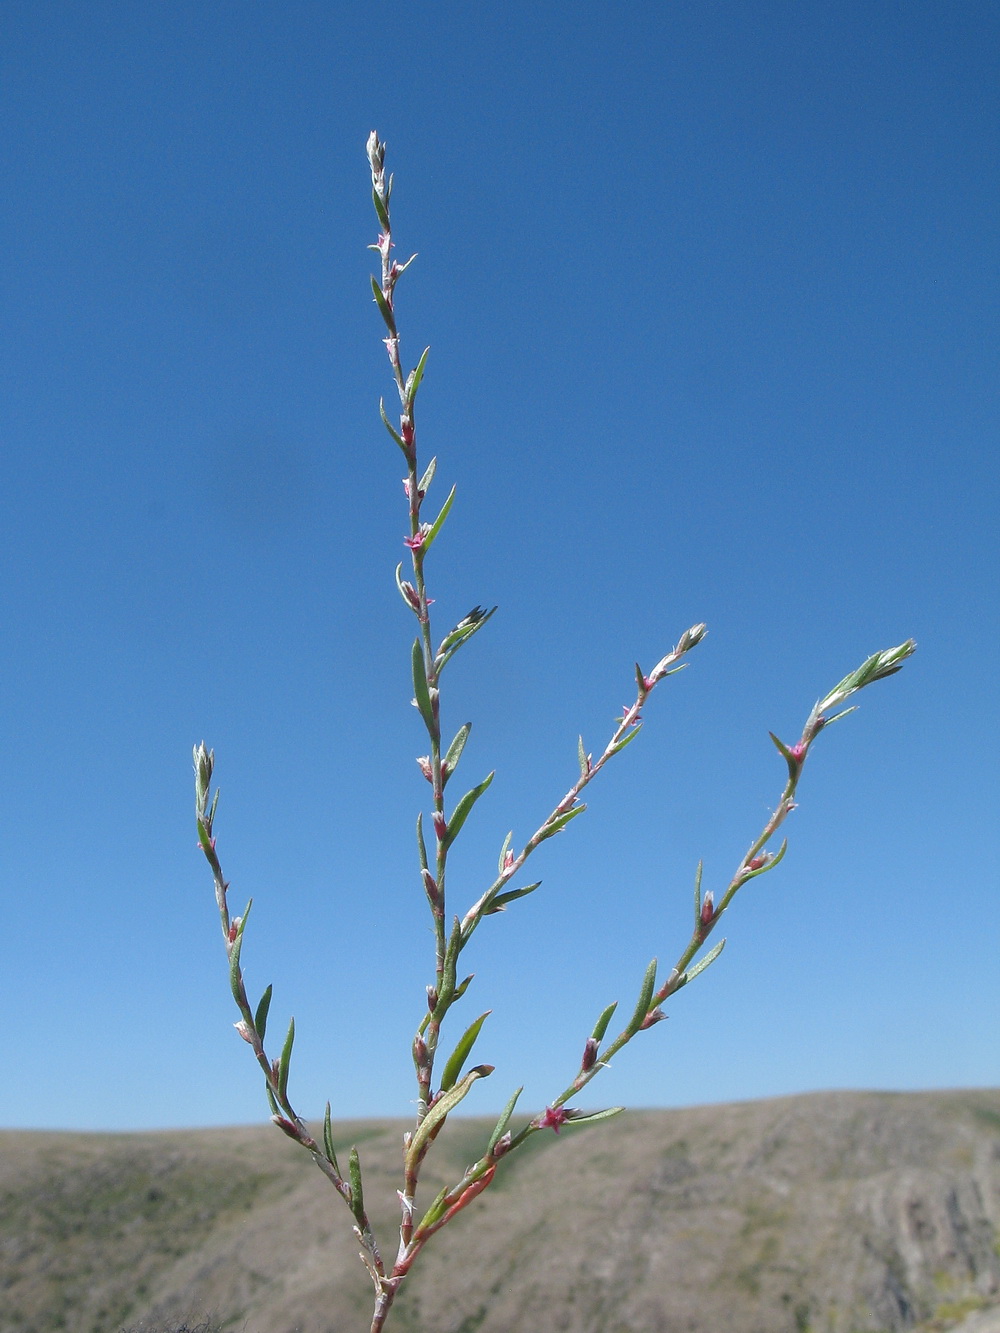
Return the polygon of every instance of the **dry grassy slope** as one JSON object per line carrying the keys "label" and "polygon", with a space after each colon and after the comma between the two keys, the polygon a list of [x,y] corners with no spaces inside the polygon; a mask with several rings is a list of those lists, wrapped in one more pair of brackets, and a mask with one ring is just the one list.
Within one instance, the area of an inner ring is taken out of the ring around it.
{"label": "dry grassy slope", "polygon": [[[603,1126],[538,1136],[507,1164],[494,1187],[428,1248],[394,1311],[396,1333],[859,1333],[953,1327],[969,1311],[1000,1304],[1000,1091],[914,1094],[822,1094],[735,1105],[631,1113]],[[0,1133],[0,1333],[114,1333],[125,1324],[166,1327],[211,1313],[229,1330],[261,1333],[362,1333],[371,1297],[343,1206],[302,1152],[269,1127],[143,1135]],[[366,1195],[386,1249],[392,1247],[401,1124],[368,1122],[338,1126],[338,1143],[358,1142],[366,1169]],[[479,1153],[488,1125],[456,1119],[440,1140],[438,1163],[452,1178]]]}

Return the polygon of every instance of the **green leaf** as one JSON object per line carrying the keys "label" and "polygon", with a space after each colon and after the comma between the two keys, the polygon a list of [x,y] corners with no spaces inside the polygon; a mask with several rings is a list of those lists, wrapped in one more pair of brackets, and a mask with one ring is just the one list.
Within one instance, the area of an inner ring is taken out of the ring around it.
{"label": "green leaf", "polygon": [[600,1043],[604,1037],[612,1017],[617,1008],[617,1001],[610,1004],[604,1009],[599,1017],[591,1035],[592,1039]]}
{"label": "green leaf", "polygon": [[272,986],[268,985],[261,998],[256,1011],[254,1025],[260,1039],[263,1043],[265,1036],[267,1018],[272,996]]}
{"label": "green leaf", "polygon": [[504,1108],[489,1141],[486,1155],[491,1154],[497,1143],[506,1131],[518,1100],[524,1088],[520,1086],[513,1094]]}
{"label": "green leaf", "polygon": [[768,732],[769,736],[785,760],[788,768],[790,781],[796,782],[801,772],[802,762],[796,759],[789,748],[772,732]]}
{"label": "green leaf", "polygon": [[245,927],[252,905],[252,899],[250,899],[238,926],[236,936],[231,947],[229,958],[231,991],[238,1005],[241,1003],[241,988],[240,955]]}
{"label": "green leaf", "polygon": [[594,1112],[571,1113],[563,1125],[567,1127],[578,1125],[582,1125],[612,1118],[626,1110],[622,1105]]}
{"label": "green leaf", "polygon": [[436,1197],[421,1219],[418,1227],[416,1228],[417,1232],[422,1232],[440,1219],[447,1210],[447,1202],[448,1190],[445,1186]]}
{"label": "green leaf", "polygon": [[393,313],[387,302],[379,284],[373,274],[371,275],[371,284],[375,300],[390,334],[395,338],[397,334]]}
{"label": "green leaf", "polygon": [[484,1023],[491,1011],[486,1011],[473,1022],[462,1036],[446,1065],[441,1079],[440,1090],[447,1091],[454,1085],[457,1080],[465,1061],[468,1057]]}
{"label": "green leaf", "polygon": [[504,869],[507,852],[510,848],[513,835],[511,830],[506,836],[500,852],[498,863],[498,872],[502,874]]}
{"label": "green leaf", "polygon": [[456,915],[453,919],[453,925],[443,960],[443,974],[435,1014],[438,1018],[445,1013],[449,1005],[454,1002],[457,961],[462,945],[461,923]]}
{"label": "green leaf", "polygon": [[700,925],[701,903],[701,888],[703,869],[703,861],[699,860],[696,870],[694,894],[694,912],[695,930],[697,931]]}
{"label": "green leaf", "polygon": [[640,993],[633,1016],[628,1026],[629,1032],[633,1034],[639,1030],[649,1011],[650,1004],[655,986],[657,967],[657,961],[654,957],[648,966],[643,981]]}
{"label": "green leaf", "polygon": [[[426,363],[430,348],[426,346],[417,365],[408,378],[405,391],[407,404],[411,409],[423,377]],[[411,258],[407,263],[413,262]]]}
{"label": "green leaf", "polygon": [[409,452],[403,440],[391,423],[385,411],[384,404],[384,400],[380,398],[380,413],[384,424],[392,437],[403,452],[405,456],[409,457]]}
{"label": "green leaf", "polygon": [[361,1226],[361,1219],[364,1213],[364,1199],[359,1155],[357,1146],[351,1148],[349,1163],[349,1173],[351,1192],[351,1207],[355,1217]]}
{"label": "green leaf", "polygon": [[446,1092],[429,1110],[414,1133],[406,1153],[405,1161],[406,1169],[410,1170],[420,1161],[424,1146],[439,1128],[448,1115],[468,1094],[476,1080],[487,1076],[493,1072],[493,1066],[482,1065],[475,1067],[466,1073],[460,1081]]}
{"label": "green leaf", "polygon": [[281,1111],[275,1099],[272,1091],[269,1082],[265,1080],[265,1091],[272,1114],[277,1116],[281,1116]]}
{"label": "green leaf", "polygon": [[466,992],[474,977],[474,973],[464,978],[462,982],[455,987],[452,997],[453,1003],[461,998]]}
{"label": "green leaf", "polygon": [[437,465],[437,458],[433,456],[418,483],[418,491],[425,494],[428,490],[435,474]]}
{"label": "green leaf", "polygon": [[642,723],[638,723],[632,727],[630,731],[611,749],[611,754],[617,754],[633,741],[642,729]]}
{"label": "green leaf", "polygon": [[278,1097],[283,1104],[286,1099],[288,1076],[295,1031],[294,1024],[294,1018],[291,1018],[283,1048],[279,1059],[278,1082]]}
{"label": "green leaf", "polygon": [[324,1147],[326,1157],[338,1175],[341,1175],[334,1148],[332,1132],[331,1111],[331,1104],[327,1101],[325,1110],[323,1131]]}
{"label": "green leaf", "polygon": [[448,777],[453,772],[460,758],[471,731],[471,724],[464,724],[454,738],[445,755],[444,763]]}
{"label": "green leaf", "polygon": [[495,606],[487,611],[476,605],[442,641],[436,656],[435,665],[439,672],[459,648],[489,620],[498,608]]}
{"label": "green leaf", "polygon": [[456,492],[457,487],[453,486],[437,517],[425,535],[421,550],[426,553],[429,549],[439,532],[449,512]]}
{"label": "green leaf", "polygon": [[423,654],[420,639],[415,639],[411,653],[413,682],[416,702],[419,711],[429,732],[433,736],[436,730],[434,714],[427,679]]}
{"label": "green leaf", "polygon": [[681,984],[687,984],[714,962],[721,953],[727,941],[723,938],[693,967],[686,971]]}
{"label": "green leaf", "polygon": [[444,847],[449,847],[454,841],[476,802],[492,783],[495,772],[491,772],[483,781],[464,795],[458,803],[447,822],[447,829],[443,842]]}
{"label": "green leaf", "polygon": [[402,578],[402,562],[397,564],[395,571],[395,581],[401,597],[409,610],[416,614],[416,611],[409,599],[404,588],[404,581]]}
{"label": "green leaf", "polygon": [[419,863],[422,870],[429,869],[428,859],[422,827],[422,813],[418,813],[416,823],[416,829],[418,848]]}
{"label": "green leaf", "polygon": [[578,759],[581,775],[581,777],[587,777],[590,770],[590,765],[581,734],[578,739]]}
{"label": "green leaf", "polygon": [[545,840],[563,830],[570,821],[586,810],[586,804],[579,804],[571,809],[560,814],[544,827],[538,841]]}
{"label": "green leaf", "polygon": [[387,233],[390,229],[390,225],[389,216],[385,206],[381,199],[377,190],[373,189],[372,196],[375,209],[379,223],[384,233]]}
{"label": "green leaf", "polygon": [[531,893],[540,886],[541,881],[539,881],[518,889],[506,891],[497,895],[490,903],[482,915],[491,915],[503,911],[508,903]]}
{"label": "green leaf", "polygon": [[743,884],[751,879],[771,870],[782,860],[787,850],[788,842],[786,837],[783,841],[778,851],[762,866],[755,870],[746,872],[742,879]]}

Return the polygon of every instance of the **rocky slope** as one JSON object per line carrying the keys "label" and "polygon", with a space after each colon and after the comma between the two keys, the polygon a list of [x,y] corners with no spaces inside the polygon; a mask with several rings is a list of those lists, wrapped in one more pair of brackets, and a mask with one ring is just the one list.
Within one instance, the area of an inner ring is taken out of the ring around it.
{"label": "rocky slope", "polygon": [[[1000,1311],[1000,1090],[911,1094],[831,1093],[732,1105],[630,1113],[604,1125],[536,1137],[473,1207],[429,1246],[393,1312],[396,1333],[883,1333],[965,1327],[968,1333],[995,1333]],[[346,1210],[303,1153],[269,1127],[143,1135],[0,1133],[0,1333],[116,1333],[123,1327],[164,1330],[211,1316],[223,1329],[253,1333],[357,1333],[367,1329],[370,1284],[358,1260]],[[401,1124],[371,1122],[338,1126],[338,1142],[358,1142],[366,1172],[366,1196],[387,1250],[391,1250]],[[455,1119],[440,1140],[440,1184],[475,1158],[490,1125]]]}

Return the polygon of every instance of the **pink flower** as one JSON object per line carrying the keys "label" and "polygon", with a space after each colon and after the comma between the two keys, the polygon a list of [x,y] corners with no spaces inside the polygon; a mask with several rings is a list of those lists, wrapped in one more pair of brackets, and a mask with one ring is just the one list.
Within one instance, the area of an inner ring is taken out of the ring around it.
{"label": "pink flower", "polygon": [[713,894],[712,890],[708,890],[705,894],[703,900],[700,913],[700,919],[703,926],[707,927],[714,919],[715,915]]}
{"label": "pink flower", "polygon": [[415,535],[404,538],[404,545],[414,551],[421,550],[426,536],[426,532],[422,527]]}
{"label": "pink flower", "polygon": [[561,1107],[547,1107],[539,1123],[539,1128],[552,1128],[557,1135],[560,1127],[570,1119],[570,1113]]}
{"label": "pink flower", "polygon": [[795,761],[801,764],[806,756],[807,750],[807,746],[800,741],[789,747],[789,753]]}

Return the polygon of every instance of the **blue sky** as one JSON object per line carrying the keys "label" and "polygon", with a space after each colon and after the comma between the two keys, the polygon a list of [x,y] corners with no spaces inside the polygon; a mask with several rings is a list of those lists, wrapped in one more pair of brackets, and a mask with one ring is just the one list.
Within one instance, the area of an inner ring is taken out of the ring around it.
{"label": "blue sky", "polygon": [[392,391],[368,284],[374,229],[363,144],[373,126],[388,143],[399,251],[420,253],[398,290],[405,356],[433,348],[420,401],[419,447],[458,498],[428,569],[441,631],[478,602],[501,608],[445,680],[445,731],[473,721],[463,775],[498,774],[456,847],[450,890],[460,912],[482,891],[507,828],[526,838],[574,778],[577,732],[598,752],[629,693],[634,659],[650,667],[690,623],[708,621],[710,636],[648,703],[645,732],[591,788],[590,811],[534,859],[541,890],[485,924],[470,949],[465,1021],[492,1007],[476,1055],[497,1067],[465,1107],[491,1112],[522,1082],[526,1106],[541,1107],[571,1079],[595,1015],[612,998],[629,1007],[652,954],[669,964],[686,942],[694,865],[719,890],[779,796],[784,768],[766,731],[794,739],[813,701],[871,652],[915,636],[920,651],[901,674],[861,695],[861,711],[818,739],[803,779],[784,866],[743,890],[726,924],[726,954],[593,1084],[587,1104],[673,1105],[837,1087],[914,1088],[995,1084],[998,1076],[996,665],[998,13],[987,3],[726,3],[377,6],[324,3],[36,4],[6,8],[2,42],[0,521],[0,970],[4,992],[0,1124],[111,1129],[250,1121],[267,1114],[250,1054],[236,1036],[210,882],[195,845],[189,750],[202,737],[217,750],[218,834],[235,906],[256,900],[243,954],[250,989],[275,983],[272,1025],[298,1022],[291,1091],[304,1114],[409,1114],[414,1093],[408,1048],[433,960],[424,899],[414,874],[413,819],[428,790],[412,760],[425,749],[407,678],[412,625],[392,583],[405,523],[400,456],[377,420],[378,395]]}

